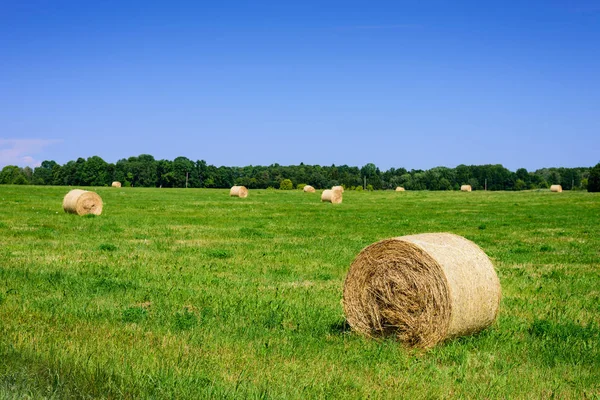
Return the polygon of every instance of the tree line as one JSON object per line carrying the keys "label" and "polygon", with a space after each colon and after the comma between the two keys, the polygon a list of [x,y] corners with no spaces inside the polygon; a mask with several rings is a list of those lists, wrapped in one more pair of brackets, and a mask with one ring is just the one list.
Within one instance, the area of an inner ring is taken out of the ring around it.
{"label": "tree line", "polygon": [[[195,188],[228,188],[234,185],[243,185],[251,189],[280,188],[284,179],[286,188],[291,180],[293,187],[309,184],[320,189],[342,184],[347,189],[369,189],[373,190],[392,189],[401,186],[408,190],[458,190],[462,184],[470,184],[474,190],[520,190],[546,188],[553,184],[561,184],[564,190],[586,189],[592,170],[600,169],[600,164],[593,168],[545,168],[529,172],[524,167],[513,172],[499,164],[491,165],[460,165],[454,168],[437,167],[426,170],[398,168],[381,171],[373,162],[360,167],[344,165],[321,166],[304,164],[285,166],[278,165],[234,167],[209,165],[203,160],[193,161],[185,157],[178,157],[173,160],[157,160],[151,155],[143,154],[138,156],[120,160],[115,163],[108,163],[98,156],[77,159],[61,165],[53,161],[44,161],[36,169],[11,165],[4,167],[0,173],[0,184],[64,185],[69,186],[109,186],[114,181],[120,181],[124,186],[176,188],[188,187]],[[592,173],[592,181],[597,178]]]}

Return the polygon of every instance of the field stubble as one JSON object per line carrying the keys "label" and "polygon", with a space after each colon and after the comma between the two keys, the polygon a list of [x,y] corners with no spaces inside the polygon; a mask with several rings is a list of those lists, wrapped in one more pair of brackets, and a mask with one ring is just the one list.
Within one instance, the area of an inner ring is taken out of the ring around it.
{"label": "field stubble", "polygon": [[[253,190],[247,199],[229,198],[227,190],[186,189],[96,188],[104,203],[103,215],[80,217],[63,213],[60,201],[69,188],[0,186],[0,398],[141,397],[214,398],[427,398],[450,397],[524,398],[529,397],[600,398],[600,197],[589,193],[509,192],[346,192],[341,205],[320,203],[320,193]],[[340,302],[344,277],[352,260],[362,248],[380,239],[417,233],[444,231],[461,235],[477,243],[493,260],[502,285],[503,297],[497,324],[476,335],[446,342],[428,352],[405,349],[392,340],[367,340],[348,330]]]}

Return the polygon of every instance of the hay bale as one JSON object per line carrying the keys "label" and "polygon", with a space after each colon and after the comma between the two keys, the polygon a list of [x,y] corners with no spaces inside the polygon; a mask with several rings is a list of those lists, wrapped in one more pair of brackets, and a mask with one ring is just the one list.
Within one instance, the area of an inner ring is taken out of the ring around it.
{"label": "hay bale", "polygon": [[551,185],[550,189],[552,193],[553,192],[557,192],[559,193],[563,191],[561,185]]}
{"label": "hay bale", "polygon": [[99,215],[102,213],[103,203],[101,197],[95,192],[78,189],[74,189],[67,193],[63,200],[63,208],[65,212],[80,215],[92,214]]}
{"label": "hay bale", "polygon": [[397,192],[404,192],[405,190],[406,189],[402,187],[398,187],[394,190]]}
{"label": "hay bale", "polygon": [[336,190],[341,192],[342,194],[344,191],[344,190],[343,186],[334,186],[330,189],[332,190]]}
{"label": "hay bale", "polygon": [[321,201],[324,202],[331,202],[329,203],[337,204],[342,203],[342,198],[343,196],[341,191],[337,190],[324,190],[321,197]]}
{"label": "hay bale", "polygon": [[360,333],[370,337],[393,335],[400,341],[410,346],[429,348],[446,339],[474,333],[492,325],[497,315],[501,294],[501,287],[492,263],[484,252],[474,243],[460,236],[447,233],[427,233],[383,240],[367,247],[361,251],[351,265],[345,281],[343,298],[344,312],[351,327]]}
{"label": "hay bale", "polygon": [[233,186],[230,190],[230,196],[245,198],[248,196],[248,189],[244,186]]}
{"label": "hay bale", "polygon": [[120,188],[122,186],[121,183],[122,182],[114,181],[111,186],[116,188]]}
{"label": "hay bale", "polygon": [[472,190],[472,189],[471,185],[462,185],[460,189],[462,191],[467,192],[471,192]]}
{"label": "hay bale", "polygon": [[313,186],[307,185],[305,187],[304,185],[303,191],[306,193],[313,193],[315,192],[315,188]]}

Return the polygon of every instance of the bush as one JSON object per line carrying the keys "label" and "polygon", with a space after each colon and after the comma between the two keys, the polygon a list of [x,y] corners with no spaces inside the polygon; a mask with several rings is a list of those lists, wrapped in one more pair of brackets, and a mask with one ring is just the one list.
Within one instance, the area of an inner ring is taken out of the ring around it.
{"label": "bush", "polygon": [[279,189],[282,190],[293,190],[293,184],[291,180],[289,179],[283,179],[280,183]]}
{"label": "bush", "polygon": [[299,184],[295,187],[299,190],[303,190],[306,185],[307,187],[307,184],[302,183],[300,184]]}
{"label": "bush", "polygon": [[369,191],[373,191],[374,189],[372,185],[370,184],[367,185],[367,190]]}
{"label": "bush", "polygon": [[363,187],[361,186],[356,186],[355,189],[357,191],[363,191]]}
{"label": "bush", "polygon": [[590,174],[588,178],[587,187],[588,192],[600,192],[600,164],[599,162],[596,166],[591,169]]}

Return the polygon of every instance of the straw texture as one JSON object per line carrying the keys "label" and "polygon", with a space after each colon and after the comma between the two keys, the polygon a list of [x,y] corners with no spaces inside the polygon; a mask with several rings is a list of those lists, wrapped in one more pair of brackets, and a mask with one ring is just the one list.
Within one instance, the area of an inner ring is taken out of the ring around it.
{"label": "straw texture", "polygon": [[344,284],[344,311],[351,327],[360,333],[372,337],[392,335],[408,346],[429,348],[446,339],[469,334],[482,330],[492,324],[497,316],[501,294],[500,283],[490,260],[476,244],[460,236],[447,233],[428,233],[382,240],[363,249],[352,263]]}
{"label": "straw texture", "polygon": [[304,185],[303,191],[306,193],[313,193],[315,192],[315,188],[313,186],[307,185],[305,187]]}
{"label": "straw texture", "polygon": [[559,193],[563,191],[561,185],[551,185],[550,189],[552,193],[553,192],[559,192]]}
{"label": "straw texture", "polygon": [[344,190],[343,186],[334,186],[330,189],[332,190],[336,190],[339,191],[343,193],[344,191]]}
{"label": "straw texture", "polygon": [[78,189],[74,189],[67,193],[63,200],[63,208],[65,212],[80,215],[92,214],[99,215],[102,213],[103,203],[101,198],[97,193]]}
{"label": "straw texture", "polygon": [[248,191],[246,187],[244,186],[233,186],[230,190],[230,196],[245,198],[248,196]]}
{"label": "straw texture", "polygon": [[462,185],[460,189],[461,191],[470,192],[472,191],[472,189],[471,185]]}
{"label": "straw texture", "polygon": [[405,190],[405,188],[403,187],[398,187],[394,190],[397,192],[404,192]]}
{"label": "straw texture", "polygon": [[341,191],[337,190],[331,190],[327,189],[329,190],[324,190],[321,196],[321,201],[324,202],[329,202],[335,204],[343,203],[342,202],[342,198],[343,196]]}
{"label": "straw texture", "polygon": [[113,187],[120,188],[122,186],[121,183],[122,182],[114,181],[111,186]]}

